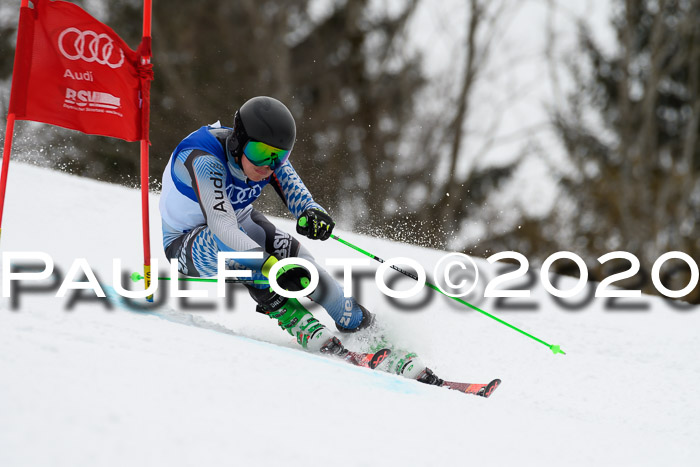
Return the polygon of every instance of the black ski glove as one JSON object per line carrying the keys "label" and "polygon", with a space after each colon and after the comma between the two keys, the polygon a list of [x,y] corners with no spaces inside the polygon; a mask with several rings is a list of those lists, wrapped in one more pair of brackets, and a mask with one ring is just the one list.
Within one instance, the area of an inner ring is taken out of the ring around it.
{"label": "black ski glove", "polygon": [[313,240],[327,240],[330,236],[333,230],[335,223],[327,213],[316,208],[310,208],[303,212],[297,221],[296,232]]}

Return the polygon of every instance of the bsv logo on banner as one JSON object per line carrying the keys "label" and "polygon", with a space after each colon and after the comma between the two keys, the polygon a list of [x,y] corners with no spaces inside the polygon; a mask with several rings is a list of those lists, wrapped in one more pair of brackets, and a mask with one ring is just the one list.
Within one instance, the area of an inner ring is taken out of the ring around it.
{"label": "bsv logo on banner", "polygon": [[89,63],[96,62],[102,65],[106,65],[113,69],[121,67],[124,62],[125,58],[123,50],[118,47],[119,54],[116,53],[114,42],[108,35],[103,33],[99,34],[92,31],[81,31],[73,26],[62,31],[58,39],[58,47],[63,56],[70,60],[82,60]]}
{"label": "bsv logo on banner", "polygon": [[67,87],[64,105],[77,106],[80,108],[87,107],[93,109],[118,110],[121,106],[121,99],[109,93],[85,90],[75,90]]}

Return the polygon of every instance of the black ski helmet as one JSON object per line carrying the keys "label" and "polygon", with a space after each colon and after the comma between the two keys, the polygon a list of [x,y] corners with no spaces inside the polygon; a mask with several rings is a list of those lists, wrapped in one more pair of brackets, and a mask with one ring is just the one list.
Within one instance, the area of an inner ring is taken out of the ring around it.
{"label": "black ski helmet", "polygon": [[294,145],[296,137],[296,128],[294,119],[288,108],[279,100],[265,96],[258,96],[246,101],[235,114],[234,118],[233,131],[226,141],[226,147],[228,155],[237,165],[241,167],[241,157],[246,144],[250,141],[258,141],[283,150],[291,151]]}

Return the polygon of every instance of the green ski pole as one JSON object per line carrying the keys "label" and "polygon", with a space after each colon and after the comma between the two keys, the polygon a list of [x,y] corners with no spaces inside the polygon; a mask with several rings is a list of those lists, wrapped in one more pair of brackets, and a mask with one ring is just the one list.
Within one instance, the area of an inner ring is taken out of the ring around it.
{"label": "green ski pole", "polygon": [[[436,286],[426,281],[426,286],[488,317],[548,347],[554,354],[560,353],[565,355],[566,353],[561,349],[559,345],[553,345],[546,342],[527,332],[522,330],[511,324],[473,305],[459,298],[448,295]],[[373,254],[368,252],[357,246],[335,235],[331,235],[331,238],[378,262],[384,263],[385,260]],[[415,280],[418,280],[417,276],[392,264],[391,268]]]}
{"label": "green ski pole", "polygon": [[[235,279],[230,277],[225,279],[225,283],[247,283],[264,284],[266,285],[270,283],[266,280]],[[178,277],[177,280],[179,281],[202,282],[211,282],[215,283],[219,280],[215,278],[206,278],[184,277]],[[130,275],[132,281],[137,282],[145,278],[137,272],[133,272],[131,276]],[[158,277],[158,280],[172,280],[172,278],[168,277]]]}

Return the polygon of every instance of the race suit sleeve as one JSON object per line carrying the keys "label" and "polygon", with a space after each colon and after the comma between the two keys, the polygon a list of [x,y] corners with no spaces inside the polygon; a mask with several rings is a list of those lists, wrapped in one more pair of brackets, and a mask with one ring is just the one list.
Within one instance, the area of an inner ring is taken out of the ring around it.
{"label": "race suit sleeve", "polygon": [[310,193],[289,161],[287,161],[275,171],[272,176],[271,182],[278,194],[286,204],[289,210],[297,219],[309,208],[315,208],[320,210],[326,212],[318,203],[316,203]]}
{"label": "race suit sleeve", "polygon": [[[186,158],[185,165],[192,179],[192,186],[206,220],[207,225],[211,231],[220,251],[255,252],[264,252],[262,248],[249,237],[240,229],[235,212],[226,192],[226,168],[222,162],[214,156],[199,150],[195,150]],[[261,271],[263,264],[269,255],[264,254],[262,259],[236,259],[236,262],[252,270]]]}

